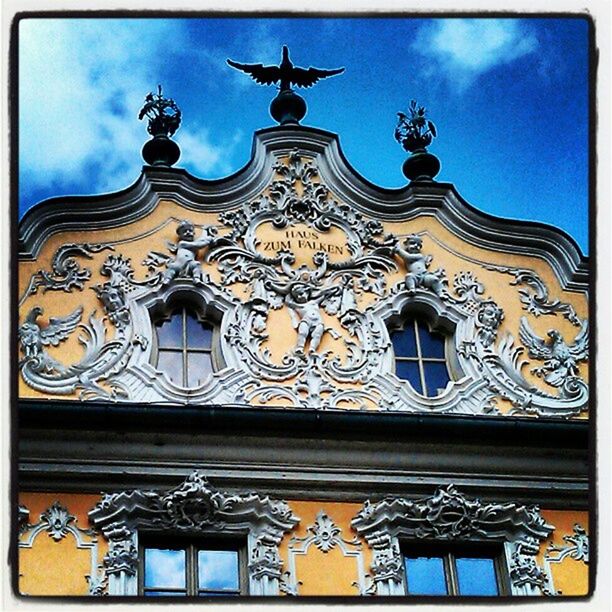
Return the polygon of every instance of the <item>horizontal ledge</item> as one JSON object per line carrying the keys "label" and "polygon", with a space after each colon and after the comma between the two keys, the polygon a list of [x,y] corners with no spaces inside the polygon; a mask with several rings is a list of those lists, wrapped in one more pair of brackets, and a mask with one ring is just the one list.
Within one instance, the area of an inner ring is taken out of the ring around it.
{"label": "horizontal ledge", "polygon": [[396,441],[399,435],[409,438],[422,438],[467,441],[507,442],[515,445],[576,448],[588,448],[590,424],[585,421],[567,421],[545,418],[408,413],[396,413],[377,411],[320,410],[297,408],[267,408],[231,405],[175,405],[167,406],[139,404],[124,402],[118,403],[18,400],[18,422],[20,428],[50,428],[112,430],[129,428],[133,431],[191,431],[195,433],[209,433],[213,431],[254,431],[281,432],[287,437],[301,437],[311,432],[365,439],[385,436]]}

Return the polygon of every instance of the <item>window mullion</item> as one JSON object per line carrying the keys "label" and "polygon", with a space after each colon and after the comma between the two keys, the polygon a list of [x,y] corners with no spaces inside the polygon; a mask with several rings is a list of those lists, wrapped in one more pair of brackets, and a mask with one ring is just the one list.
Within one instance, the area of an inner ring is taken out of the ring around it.
{"label": "window mullion", "polygon": [[183,371],[182,373],[183,387],[188,387],[188,354],[187,350],[188,346],[187,341],[187,309],[183,306],[182,313],[182,355]]}
{"label": "window mullion", "polygon": [[417,358],[419,367],[419,371],[423,393],[423,395],[428,396],[427,386],[426,386],[424,369],[422,352],[421,351],[421,346],[417,322],[416,318],[413,322],[414,328],[415,338],[417,353]]}
{"label": "window mullion", "polygon": [[448,579],[447,583],[449,586],[449,595],[459,595],[458,579],[454,555],[449,552],[446,556]]}
{"label": "window mullion", "polygon": [[197,553],[196,548],[193,544],[189,544],[187,552],[187,595],[192,596],[197,595],[197,574],[198,570],[197,563]]}

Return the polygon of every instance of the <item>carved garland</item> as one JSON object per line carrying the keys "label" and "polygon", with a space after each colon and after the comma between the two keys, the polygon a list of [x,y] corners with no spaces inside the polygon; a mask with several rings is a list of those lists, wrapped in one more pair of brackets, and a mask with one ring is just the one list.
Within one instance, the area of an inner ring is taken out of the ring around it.
{"label": "carved garland", "polygon": [[282,576],[282,563],[277,549],[284,534],[290,532],[299,522],[286,503],[251,493],[232,495],[219,491],[210,486],[202,472],[194,471],[180,486],[167,491],[135,490],[106,495],[89,514],[91,523],[109,540],[109,551],[104,560],[105,573],[108,577],[110,595],[136,595],[138,591],[138,533],[144,531],[181,533],[195,536],[220,534],[232,534],[246,538],[248,553],[249,595],[278,595]]}
{"label": "carved garland", "polygon": [[450,484],[446,489],[440,488],[430,497],[414,500],[398,498],[390,498],[377,503],[366,501],[362,509],[352,521],[352,526],[368,543],[373,550],[373,556],[368,593],[379,595],[404,595],[403,564],[400,543],[418,540],[464,542],[497,542],[503,545],[513,595],[552,595],[553,591],[549,575],[537,565],[535,558],[541,542],[547,538],[555,528],[544,521],[537,506],[527,506],[511,503],[483,503],[479,500],[467,498]]}

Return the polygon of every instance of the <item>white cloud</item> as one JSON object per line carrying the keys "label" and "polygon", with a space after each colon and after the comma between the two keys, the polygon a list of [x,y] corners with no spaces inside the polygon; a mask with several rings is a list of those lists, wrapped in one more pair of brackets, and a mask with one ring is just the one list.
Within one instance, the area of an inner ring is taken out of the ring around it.
{"label": "white cloud", "polygon": [[[140,151],[148,136],[144,124],[136,119],[147,92],[155,88],[159,78],[159,67],[168,53],[168,41],[172,41],[172,47],[183,49],[190,43],[181,23],[163,20],[33,19],[20,22],[19,65],[19,91],[20,179],[24,188],[52,186],[60,190],[66,182],[82,193],[95,193],[123,189],[137,178],[142,162]],[[191,134],[179,132],[176,140],[184,144],[182,158],[190,161],[195,172],[226,168],[228,154],[218,145],[213,145],[207,131],[203,128]]]}
{"label": "white cloud", "polygon": [[509,63],[536,50],[538,42],[535,36],[519,20],[509,19],[441,19],[421,28],[413,47],[424,55],[433,58],[450,79],[454,80],[460,88],[468,85],[480,75],[498,66]]}

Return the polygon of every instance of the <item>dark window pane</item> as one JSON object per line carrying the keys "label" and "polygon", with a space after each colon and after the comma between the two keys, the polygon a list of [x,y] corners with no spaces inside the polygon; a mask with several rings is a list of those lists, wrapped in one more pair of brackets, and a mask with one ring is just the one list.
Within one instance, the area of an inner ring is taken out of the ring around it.
{"label": "dark window pane", "polygon": [[449,377],[447,368],[445,363],[429,362],[423,362],[427,391],[427,395],[431,397],[439,395],[444,389],[450,379]]}
{"label": "dark window pane", "polygon": [[227,592],[218,592],[206,591],[202,591],[198,593],[198,597],[236,597],[240,595],[240,593],[231,591]]}
{"label": "dark window pane", "polygon": [[198,573],[199,589],[222,590],[230,589],[239,590],[239,585],[238,555],[237,551],[210,550],[198,550]]}
{"label": "dark window pane", "polygon": [[445,358],[445,337],[438,333],[430,332],[425,324],[420,323],[418,325],[420,346],[422,357]]}
{"label": "dark window pane", "polygon": [[158,340],[158,346],[165,348],[182,348],[182,316],[181,312],[173,314],[170,320],[162,323],[162,325],[157,328]]}
{"label": "dark window pane", "polygon": [[157,591],[145,591],[144,594],[146,597],[167,596],[171,596],[169,597],[176,596],[180,597],[182,596],[186,596],[186,592],[159,591],[155,590]]}
{"label": "dark window pane", "polygon": [[414,595],[446,595],[447,593],[443,558],[439,557],[416,557],[416,558],[405,558],[405,566],[407,581],[407,589],[409,594]]}
{"label": "dark window pane", "polygon": [[457,558],[456,563],[459,592],[460,595],[472,595],[477,596],[498,595],[498,591],[495,572],[495,568],[493,559],[487,558]]}
{"label": "dark window pane", "polygon": [[191,314],[188,314],[187,319],[187,346],[191,348],[210,349],[212,345],[212,335],[213,329],[209,324],[199,322],[196,317]]}
{"label": "dark window pane", "polygon": [[166,374],[166,375],[171,381],[180,386],[183,386],[183,356],[181,352],[177,351],[166,351],[160,350],[158,353],[158,369]]}
{"label": "dark window pane", "polygon": [[413,321],[410,321],[406,323],[407,328],[403,330],[397,331],[391,334],[391,339],[396,357],[416,357],[417,353],[416,346]]}
{"label": "dark window pane", "polygon": [[144,587],[165,587],[186,588],[185,556],[185,550],[177,550],[145,548],[144,565]]}
{"label": "dark window pane", "polygon": [[188,355],[188,387],[192,388],[200,385],[209,377],[212,372],[212,361],[210,353],[204,353],[190,352]]}
{"label": "dark window pane", "polygon": [[398,360],[396,363],[396,373],[399,378],[409,381],[412,387],[419,393],[423,393],[420,377],[418,361],[404,361]]}

